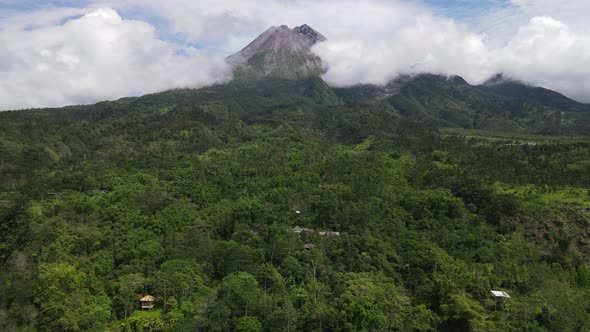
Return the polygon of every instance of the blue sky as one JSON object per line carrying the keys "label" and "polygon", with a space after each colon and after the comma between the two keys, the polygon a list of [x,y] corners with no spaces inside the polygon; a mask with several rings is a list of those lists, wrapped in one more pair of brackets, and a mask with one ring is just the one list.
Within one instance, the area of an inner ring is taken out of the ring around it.
{"label": "blue sky", "polygon": [[[479,18],[502,9],[510,8],[514,8],[509,0],[404,0],[405,2],[415,4],[422,4],[431,9],[434,14],[455,19],[461,22],[472,26],[477,30],[485,30],[485,28],[478,25]],[[47,1],[39,0],[0,0],[0,12],[10,13],[13,12],[32,12],[45,9],[57,7],[85,7],[97,2],[92,0],[51,0]],[[137,8],[131,7],[118,11],[124,18],[141,20],[146,21],[158,28],[161,37],[169,40],[178,42],[183,40],[182,35],[170,33],[166,28],[171,24],[166,19]],[[202,43],[193,45],[203,47]]]}
{"label": "blue sky", "polygon": [[53,6],[60,7],[76,7],[85,6],[91,2],[87,0],[79,0],[75,1],[71,0],[52,0],[48,1],[36,0],[0,0],[0,8],[5,9],[9,9],[23,11],[36,10]]}
{"label": "blue sky", "polygon": [[[430,6],[440,13],[448,16],[460,18],[472,14],[482,13],[492,8],[500,6],[509,6],[511,1],[505,0],[423,0],[422,2]],[[0,0],[0,8],[6,9],[25,10],[30,10],[42,8],[46,8],[50,6],[77,7],[88,5],[92,0],[51,0],[47,1],[39,0]],[[409,2],[420,2],[418,1],[406,0]]]}
{"label": "blue sky", "polygon": [[502,8],[513,7],[509,0],[424,0],[424,3],[431,7],[435,13],[460,20],[470,21],[473,17],[477,17],[485,15],[492,11]]}

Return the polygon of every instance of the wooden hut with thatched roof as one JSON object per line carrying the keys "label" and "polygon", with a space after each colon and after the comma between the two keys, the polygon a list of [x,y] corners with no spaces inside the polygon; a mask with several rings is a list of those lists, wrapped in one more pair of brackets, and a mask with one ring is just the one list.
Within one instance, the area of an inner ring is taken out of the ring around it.
{"label": "wooden hut with thatched roof", "polygon": [[146,309],[149,310],[153,308],[155,299],[153,296],[149,295],[146,295],[140,299],[141,305],[142,310]]}

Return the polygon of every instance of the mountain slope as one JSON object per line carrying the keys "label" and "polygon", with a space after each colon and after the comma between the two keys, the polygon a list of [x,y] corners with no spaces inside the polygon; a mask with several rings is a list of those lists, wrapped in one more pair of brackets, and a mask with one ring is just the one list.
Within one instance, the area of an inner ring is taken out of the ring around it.
{"label": "mountain slope", "polygon": [[[385,88],[334,91],[319,78],[296,80],[273,78],[237,81],[197,90],[184,89],[86,106],[0,113],[0,286],[0,330],[78,331],[91,330],[236,331],[248,322],[258,331],[501,331],[587,331],[590,320],[590,242],[587,192],[590,187],[590,151],[588,143],[527,145],[471,139],[439,133],[424,117],[435,119],[443,109],[471,110],[470,98],[497,98],[461,81],[432,75],[407,79]],[[136,295],[154,295],[156,310],[140,312]],[[506,290],[511,296],[509,308],[493,301],[490,290]],[[297,226],[318,230],[314,235],[292,231]],[[357,95],[372,103],[354,103]],[[323,232],[338,232],[338,236],[321,236]],[[407,99],[407,110],[401,103],[396,97]]]}
{"label": "mountain slope", "polygon": [[303,78],[321,75],[325,70],[320,58],[311,52],[312,46],[319,42],[324,42],[326,38],[308,25],[304,25],[290,29],[285,25],[278,27],[271,27],[238,53],[228,57],[227,62],[234,67],[235,77],[240,78],[256,79],[267,76],[294,79]]}
{"label": "mountain slope", "polygon": [[[331,89],[324,82],[315,84],[324,92],[314,98],[323,98],[327,102],[333,104],[370,105],[379,109],[396,112],[399,116],[411,118],[425,119],[439,126],[492,130],[510,132],[524,132],[555,135],[566,134],[584,134],[590,130],[590,106],[579,103],[551,90],[527,85],[498,75],[482,85],[472,86],[459,76],[444,77],[438,75],[423,74],[414,76],[403,76],[382,86],[368,84],[344,88]],[[238,53],[226,59],[233,67],[236,80],[259,80],[265,77],[271,77],[287,79],[305,79],[311,77],[318,77],[326,70],[320,58],[311,52],[311,47],[317,43],[326,41],[325,37],[307,25],[290,29],[286,26],[271,27]]]}
{"label": "mountain slope", "polygon": [[487,81],[482,85],[478,86],[480,89],[490,91],[496,94],[510,98],[536,103],[555,108],[561,109],[572,112],[585,111],[590,111],[590,106],[573,100],[557,92],[545,88],[532,86],[522,82],[504,78],[503,74],[499,74]]}
{"label": "mountain slope", "polygon": [[413,76],[404,76],[382,87],[367,85],[335,90],[342,99],[350,103],[375,104],[386,104],[392,107],[401,115],[407,117],[428,119],[442,126],[446,126],[504,131],[517,131],[550,134],[586,134],[590,128],[590,106],[576,102],[551,90],[531,87],[518,83],[504,83],[493,85],[471,86],[463,79],[457,76],[448,77],[429,74]]}

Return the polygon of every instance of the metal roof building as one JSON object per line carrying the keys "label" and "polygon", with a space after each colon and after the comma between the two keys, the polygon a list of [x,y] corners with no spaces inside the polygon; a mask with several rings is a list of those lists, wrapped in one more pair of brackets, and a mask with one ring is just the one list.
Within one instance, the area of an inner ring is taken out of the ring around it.
{"label": "metal roof building", "polygon": [[503,291],[498,291],[492,290],[491,293],[497,298],[510,298],[509,294]]}

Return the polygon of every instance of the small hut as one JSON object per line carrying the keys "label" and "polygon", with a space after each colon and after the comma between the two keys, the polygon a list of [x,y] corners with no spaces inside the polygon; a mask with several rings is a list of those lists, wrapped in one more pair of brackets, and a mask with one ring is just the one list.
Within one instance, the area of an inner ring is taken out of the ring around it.
{"label": "small hut", "polygon": [[305,250],[311,250],[316,247],[314,246],[316,245],[309,243],[307,244],[306,244],[303,246]]}
{"label": "small hut", "polygon": [[505,291],[491,290],[491,292],[495,299],[496,300],[495,303],[494,311],[496,311],[499,303],[501,309],[504,309],[504,302],[505,300],[510,299],[510,295],[506,292]]}
{"label": "small hut", "polygon": [[509,298],[510,298],[509,294],[504,291],[498,291],[492,290],[491,292],[496,299]]}
{"label": "small hut", "polygon": [[149,295],[146,295],[140,299],[141,305],[142,310],[147,309],[149,310],[153,308],[155,299],[153,296]]}

